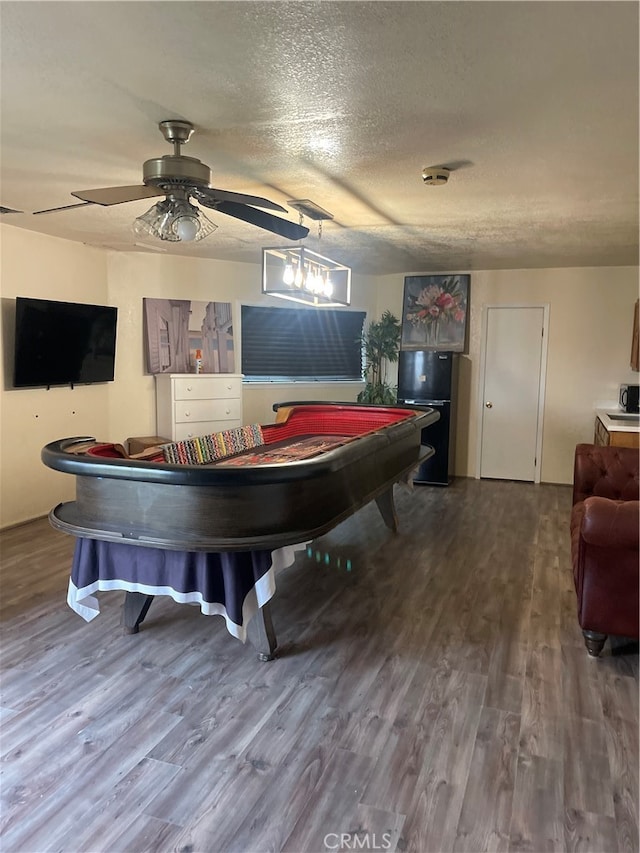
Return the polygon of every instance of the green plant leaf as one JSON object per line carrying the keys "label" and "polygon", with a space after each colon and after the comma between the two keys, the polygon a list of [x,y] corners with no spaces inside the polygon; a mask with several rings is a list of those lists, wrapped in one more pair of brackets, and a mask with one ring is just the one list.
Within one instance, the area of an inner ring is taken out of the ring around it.
{"label": "green plant leaf", "polygon": [[358,396],[358,402],[364,402],[388,405],[396,403],[396,390],[387,384],[384,377],[384,361],[393,363],[398,360],[401,332],[401,325],[397,318],[387,309],[378,321],[372,321],[362,336],[361,340],[366,364],[365,370],[366,384],[365,388]]}

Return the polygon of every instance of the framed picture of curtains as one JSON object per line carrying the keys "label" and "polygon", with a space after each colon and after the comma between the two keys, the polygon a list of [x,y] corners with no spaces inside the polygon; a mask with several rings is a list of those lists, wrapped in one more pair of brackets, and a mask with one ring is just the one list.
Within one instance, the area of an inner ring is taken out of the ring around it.
{"label": "framed picture of curtains", "polygon": [[234,373],[234,346],[231,303],[195,301],[191,300],[143,298],[143,309],[146,364],[147,372],[152,374],[165,373],[196,373],[196,357],[199,352],[203,373]]}
{"label": "framed picture of curtains", "polygon": [[466,352],[468,336],[468,313],[470,274],[448,274],[446,275],[418,275],[406,276],[404,280],[401,350],[442,350],[456,352]]}

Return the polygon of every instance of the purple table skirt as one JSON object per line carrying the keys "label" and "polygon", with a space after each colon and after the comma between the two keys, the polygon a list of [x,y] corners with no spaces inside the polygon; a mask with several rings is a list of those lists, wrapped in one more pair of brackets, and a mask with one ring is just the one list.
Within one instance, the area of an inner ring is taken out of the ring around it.
{"label": "purple table skirt", "polygon": [[214,553],[173,551],[83,538],[77,538],[67,599],[70,607],[88,622],[99,614],[99,604],[94,592],[110,590],[122,590],[150,595],[167,595],[179,603],[197,604],[205,615],[223,615],[229,633],[245,642],[247,624],[258,609],[271,599],[275,592],[275,572],[294,563],[296,551],[304,549],[306,544],[292,545],[273,551],[229,552]]}

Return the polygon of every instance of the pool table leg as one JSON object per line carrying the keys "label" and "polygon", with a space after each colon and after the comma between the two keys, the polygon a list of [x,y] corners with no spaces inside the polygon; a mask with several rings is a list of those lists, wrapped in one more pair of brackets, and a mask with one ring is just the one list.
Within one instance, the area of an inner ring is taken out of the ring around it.
{"label": "pool table leg", "polygon": [[386,526],[396,534],[398,531],[398,521],[393,496],[393,484],[391,487],[375,499],[379,510]]}
{"label": "pool table leg", "polygon": [[129,634],[136,634],[139,630],[139,626],[146,616],[154,596],[136,592],[126,592],[123,607],[123,621],[124,633]]}
{"label": "pool table leg", "polygon": [[277,642],[271,616],[269,602],[266,602],[256,613],[249,622],[247,628],[248,638],[258,653],[258,659],[262,661],[269,661],[274,659]]}

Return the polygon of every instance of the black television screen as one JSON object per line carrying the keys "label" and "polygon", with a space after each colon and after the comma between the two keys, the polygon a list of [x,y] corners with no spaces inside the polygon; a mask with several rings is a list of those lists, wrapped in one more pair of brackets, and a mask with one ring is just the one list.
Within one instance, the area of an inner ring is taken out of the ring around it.
{"label": "black television screen", "polygon": [[114,380],[117,307],[61,302],[43,299],[16,297],[14,369],[14,388],[104,382]]}

